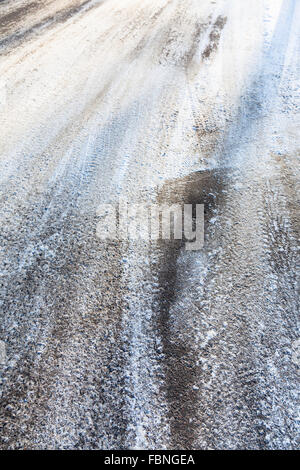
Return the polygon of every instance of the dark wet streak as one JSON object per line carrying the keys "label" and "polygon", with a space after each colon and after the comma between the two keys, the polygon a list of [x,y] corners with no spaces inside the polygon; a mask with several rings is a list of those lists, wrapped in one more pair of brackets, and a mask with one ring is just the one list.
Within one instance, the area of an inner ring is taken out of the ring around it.
{"label": "dark wet streak", "polygon": [[[160,259],[160,269],[159,276],[160,292],[158,301],[159,315],[157,324],[159,333],[162,339],[165,362],[165,384],[169,410],[169,415],[173,448],[193,449],[193,443],[196,437],[197,429],[195,418],[198,414],[197,392],[193,389],[193,385],[201,374],[201,368],[196,365],[197,361],[192,348],[193,338],[190,338],[190,342],[181,337],[181,332],[174,330],[170,316],[170,310],[175,300],[178,288],[177,281],[177,260],[183,248],[183,241],[174,240],[170,241],[161,241],[159,245]],[[167,203],[172,204],[180,203],[193,204],[205,204],[205,226],[212,216],[212,210],[219,204],[222,191],[224,174],[218,170],[197,172],[184,178],[166,183],[158,196],[159,204]]]}

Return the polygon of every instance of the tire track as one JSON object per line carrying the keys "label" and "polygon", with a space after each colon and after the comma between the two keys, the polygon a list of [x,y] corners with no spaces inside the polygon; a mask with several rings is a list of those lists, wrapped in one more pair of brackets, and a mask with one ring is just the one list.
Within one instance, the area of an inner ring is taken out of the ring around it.
{"label": "tire track", "polygon": [[[4,55],[31,38],[45,30],[53,27],[58,24],[65,22],[81,13],[100,6],[105,0],[84,0],[73,6],[68,7],[47,15],[43,15],[43,11],[38,3],[32,3],[22,7],[4,16],[0,25],[0,55]],[[39,10],[42,14],[43,18],[27,28],[20,26],[20,20],[24,18],[24,13],[26,13],[25,19],[29,17],[30,19],[30,14],[38,12]],[[15,29],[15,31],[9,32],[10,29]]]}

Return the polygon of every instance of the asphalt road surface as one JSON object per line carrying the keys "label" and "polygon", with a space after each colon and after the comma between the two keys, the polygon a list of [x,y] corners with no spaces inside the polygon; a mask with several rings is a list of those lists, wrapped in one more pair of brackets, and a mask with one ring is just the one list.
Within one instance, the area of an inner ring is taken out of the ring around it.
{"label": "asphalt road surface", "polygon": [[[0,1],[0,180],[1,184],[0,233],[0,305],[1,449],[299,449],[299,372],[300,356],[298,295],[297,291],[299,219],[299,40],[300,2],[296,0],[46,0],[42,1],[4,0]],[[115,204],[122,198],[130,202],[175,203],[205,203],[205,244],[201,250],[187,251],[178,241],[128,240],[100,240],[95,233],[100,220],[98,204]]]}

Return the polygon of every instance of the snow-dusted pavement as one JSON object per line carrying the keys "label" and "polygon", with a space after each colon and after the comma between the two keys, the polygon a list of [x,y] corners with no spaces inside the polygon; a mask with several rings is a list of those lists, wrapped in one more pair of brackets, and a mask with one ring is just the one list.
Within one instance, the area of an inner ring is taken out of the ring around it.
{"label": "snow-dusted pavement", "polygon": [[[297,301],[297,245],[299,234],[299,132],[300,2],[296,0],[46,0],[42,1],[4,0],[0,2],[0,177],[1,184],[0,303],[1,449],[294,449],[299,447],[299,313]],[[144,201],[205,203],[205,247],[200,251],[186,251],[178,242],[101,241],[96,236],[98,204],[117,202],[121,196],[131,202]]]}

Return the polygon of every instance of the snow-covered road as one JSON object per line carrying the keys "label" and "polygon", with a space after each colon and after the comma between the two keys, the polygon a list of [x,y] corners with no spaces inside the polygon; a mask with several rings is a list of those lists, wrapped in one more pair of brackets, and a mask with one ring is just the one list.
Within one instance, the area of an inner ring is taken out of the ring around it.
{"label": "snow-covered road", "polygon": [[[0,363],[1,392],[0,436],[2,449],[294,449],[299,447],[299,311],[297,285],[299,270],[299,134],[300,0],[80,0],[0,1],[0,289],[0,340],[4,359]],[[200,251],[186,251],[178,242],[102,241],[96,237],[98,204],[116,203],[121,197],[130,202],[205,203],[205,246]]]}

